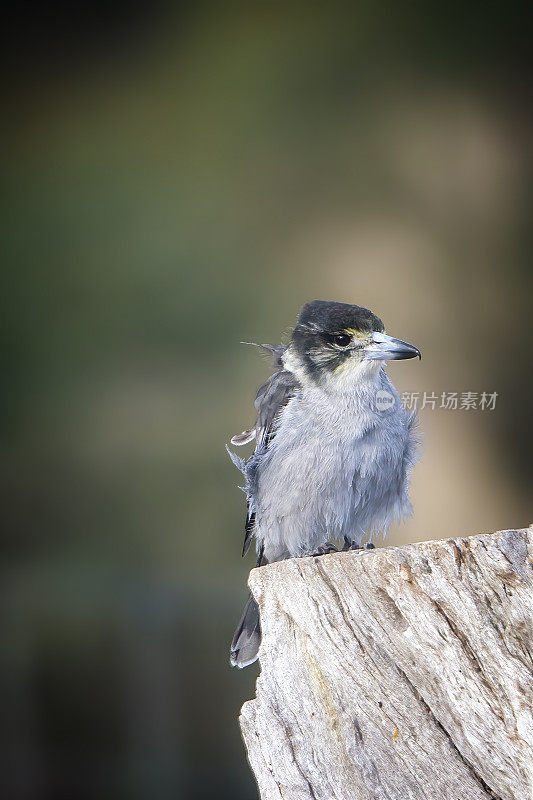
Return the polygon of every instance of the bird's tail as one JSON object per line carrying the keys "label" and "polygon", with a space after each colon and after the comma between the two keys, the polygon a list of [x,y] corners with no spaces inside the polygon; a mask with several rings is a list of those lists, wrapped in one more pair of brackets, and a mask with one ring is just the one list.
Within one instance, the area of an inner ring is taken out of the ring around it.
{"label": "bird's tail", "polygon": [[261,634],[258,605],[250,594],[233,638],[230,651],[230,664],[239,668],[243,668],[251,664],[256,661],[261,640]]}

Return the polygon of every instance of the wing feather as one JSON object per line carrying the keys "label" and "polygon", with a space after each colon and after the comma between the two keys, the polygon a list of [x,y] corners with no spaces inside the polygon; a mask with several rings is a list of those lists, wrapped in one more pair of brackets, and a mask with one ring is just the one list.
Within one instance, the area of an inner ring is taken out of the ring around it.
{"label": "wing feather", "polygon": [[[258,455],[265,452],[275,435],[275,426],[278,415],[298,389],[299,383],[294,374],[286,370],[280,370],[272,375],[258,390],[255,401],[257,416],[255,431],[256,445],[254,454],[245,465],[244,470],[247,486],[247,512],[243,550],[243,555],[245,555],[250,545],[254,532],[256,510],[254,506],[254,496],[256,487],[258,460]],[[247,437],[249,442],[253,437]]]}
{"label": "wing feather", "polygon": [[260,387],[256,395],[255,406],[258,413],[255,427],[256,435],[256,450],[262,448],[274,435],[273,427],[277,416],[293,395],[299,384],[294,374],[285,370],[273,374],[264,385]]}

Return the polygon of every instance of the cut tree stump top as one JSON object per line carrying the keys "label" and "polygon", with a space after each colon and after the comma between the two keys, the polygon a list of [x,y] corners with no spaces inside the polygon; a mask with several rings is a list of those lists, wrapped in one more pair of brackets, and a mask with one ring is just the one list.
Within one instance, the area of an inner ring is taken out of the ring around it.
{"label": "cut tree stump top", "polygon": [[531,800],[533,765],[533,558],[532,528],[386,548],[282,561],[251,571],[249,584],[260,607],[263,638],[256,698],[243,705],[240,721],[248,756],[263,800],[490,800]]}

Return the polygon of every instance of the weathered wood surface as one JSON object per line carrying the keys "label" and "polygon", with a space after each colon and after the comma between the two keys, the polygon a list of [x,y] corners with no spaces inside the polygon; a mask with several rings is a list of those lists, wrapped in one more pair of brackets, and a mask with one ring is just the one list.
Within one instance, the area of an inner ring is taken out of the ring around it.
{"label": "weathered wood surface", "polygon": [[263,800],[382,800],[530,800],[533,795],[533,634],[533,535],[532,528],[355,553],[342,553],[280,562],[251,571],[250,586],[261,608],[263,638],[256,698],[244,704],[240,721],[248,755]]}

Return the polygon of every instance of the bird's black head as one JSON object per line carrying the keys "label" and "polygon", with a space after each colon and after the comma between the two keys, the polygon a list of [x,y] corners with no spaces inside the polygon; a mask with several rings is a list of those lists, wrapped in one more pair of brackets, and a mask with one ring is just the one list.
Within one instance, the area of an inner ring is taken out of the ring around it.
{"label": "bird's black head", "polygon": [[383,322],[371,311],[363,307],[340,302],[316,300],[306,304],[302,309],[298,318],[295,333],[300,330],[301,332],[310,331],[327,335],[342,334],[346,332],[353,332],[366,334],[372,331],[383,332],[384,328]]}
{"label": "bird's black head", "polygon": [[295,370],[303,370],[308,377],[318,382],[329,374],[333,377],[346,377],[348,371],[363,363],[379,359],[397,358],[407,358],[419,355],[419,351],[411,346],[385,335],[383,322],[373,312],[360,306],[337,302],[316,300],[306,304],[301,311],[292,335],[289,351]]}

